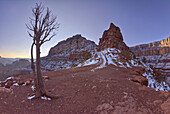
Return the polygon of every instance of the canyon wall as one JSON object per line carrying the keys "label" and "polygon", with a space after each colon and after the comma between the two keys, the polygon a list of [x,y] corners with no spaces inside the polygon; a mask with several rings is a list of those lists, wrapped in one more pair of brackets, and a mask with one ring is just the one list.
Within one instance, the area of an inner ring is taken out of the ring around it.
{"label": "canyon wall", "polygon": [[134,54],[140,58],[141,58],[145,57],[148,64],[153,66],[154,67],[158,69],[160,69],[161,73],[166,76],[170,76],[170,37],[166,38],[166,39],[159,41],[146,44],[143,44],[132,47],[130,47],[130,49]]}

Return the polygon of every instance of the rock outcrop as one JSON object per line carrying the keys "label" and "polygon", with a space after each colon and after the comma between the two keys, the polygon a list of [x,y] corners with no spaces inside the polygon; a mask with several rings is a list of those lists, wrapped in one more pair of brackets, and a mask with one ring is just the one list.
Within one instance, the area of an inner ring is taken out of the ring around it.
{"label": "rock outcrop", "polygon": [[75,66],[79,63],[84,61],[91,57],[91,53],[97,48],[97,44],[96,46],[95,42],[88,40],[80,35],[79,34],[60,42],[55,46],[50,49],[48,56],[42,58],[42,68],[45,70],[65,69],[66,68]]}
{"label": "rock outcrop", "polygon": [[151,43],[139,45],[132,47],[130,47],[130,50],[137,56],[142,59],[144,57],[146,58],[146,62],[150,65],[151,65],[157,69],[160,69],[162,75],[169,76],[170,76],[170,37],[167,38],[163,40]]}
{"label": "rock outcrop", "polygon": [[129,52],[129,48],[123,41],[123,37],[121,31],[120,33],[120,28],[116,26],[112,23],[111,22],[110,27],[109,29],[104,31],[102,38],[100,38],[99,45],[99,50],[102,50],[108,48],[116,48],[122,50],[128,50]]}

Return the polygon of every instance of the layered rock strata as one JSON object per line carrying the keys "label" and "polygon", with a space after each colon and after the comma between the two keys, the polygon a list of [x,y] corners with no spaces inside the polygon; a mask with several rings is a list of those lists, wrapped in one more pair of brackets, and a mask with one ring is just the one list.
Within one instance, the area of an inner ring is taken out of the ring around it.
{"label": "layered rock strata", "polygon": [[163,40],[151,43],[139,45],[132,47],[130,47],[130,50],[137,56],[141,58],[145,57],[146,58],[146,62],[150,65],[151,65],[156,68],[161,70],[162,75],[169,76],[170,76],[170,37],[167,38]]}

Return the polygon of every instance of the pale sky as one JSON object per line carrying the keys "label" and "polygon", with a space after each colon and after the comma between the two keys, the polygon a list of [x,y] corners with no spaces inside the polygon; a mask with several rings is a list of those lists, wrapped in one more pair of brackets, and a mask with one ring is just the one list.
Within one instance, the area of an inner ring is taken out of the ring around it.
{"label": "pale sky", "polygon": [[57,16],[57,21],[61,24],[58,32],[56,36],[49,42],[45,43],[41,50],[41,56],[46,56],[48,53],[50,48],[56,45],[60,41],[77,34],[81,34],[88,39],[95,41],[96,44],[98,44],[99,40],[102,36],[104,30],[108,29],[111,22],[120,27],[125,43],[129,46],[134,46],[139,44],[162,40],[170,36],[170,0],[0,0],[0,52],[0,56],[5,57],[30,57],[30,47],[33,40],[28,36],[27,31],[25,24],[29,23],[29,19],[32,15],[31,9],[34,7],[36,2],[38,3],[42,2],[43,5],[50,8],[52,10],[53,14]]}

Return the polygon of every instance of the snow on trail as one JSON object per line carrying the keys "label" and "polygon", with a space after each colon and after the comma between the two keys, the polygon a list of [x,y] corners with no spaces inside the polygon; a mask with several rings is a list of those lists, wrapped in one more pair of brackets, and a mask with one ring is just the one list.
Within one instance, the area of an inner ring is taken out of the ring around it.
{"label": "snow on trail", "polygon": [[34,95],[29,97],[26,99],[30,99],[30,100],[34,98],[36,96]]}
{"label": "snow on trail", "polygon": [[95,68],[96,69],[104,68],[106,65],[106,59],[103,53],[101,51],[100,56],[103,62],[100,66]]}

